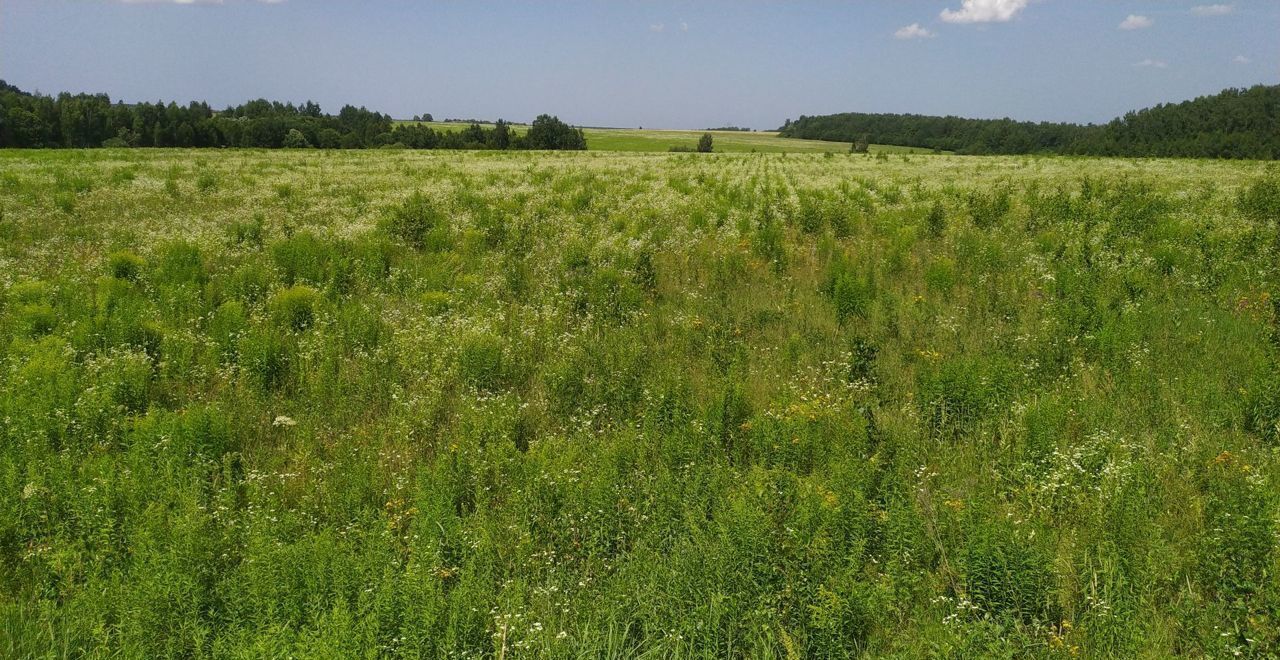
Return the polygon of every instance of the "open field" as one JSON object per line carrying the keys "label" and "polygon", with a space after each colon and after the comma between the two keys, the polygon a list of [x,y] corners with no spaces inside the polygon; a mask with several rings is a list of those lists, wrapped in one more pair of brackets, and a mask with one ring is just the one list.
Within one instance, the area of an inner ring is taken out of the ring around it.
{"label": "open field", "polygon": [[[847,153],[850,149],[850,142],[840,142],[783,138],[776,132],[714,131],[610,128],[584,128],[589,150],[599,151],[650,152],[667,152],[672,146],[695,147],[702,134],[709,132],[713,135],[714,149],[718,152],[809,153],[818,152]],[[871,153],[932,153],[931,150],[887,145],[869,145]],[[416,122],[440,131],[455,131],[465,129],[469,124],[453,122]],[[512,131],[521,134],[528,128],[524,125],[512,125]],[[493,125],[480,124],[487,128]]]}
{"label": "open field", "polygon": [[1260,164],[1245,162],[828,155],[108,149],[0,153],[0,657],[254,657],[1078,657],[1256,656],[1280,654],[1279,507],[1280,182]]}

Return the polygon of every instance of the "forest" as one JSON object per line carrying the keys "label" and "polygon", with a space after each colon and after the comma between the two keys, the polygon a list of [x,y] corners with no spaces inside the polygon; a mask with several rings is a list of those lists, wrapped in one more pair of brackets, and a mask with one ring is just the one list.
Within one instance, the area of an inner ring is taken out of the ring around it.
{"label": "forest", "polygon": [[502,119],[489,128],[475,123],[460,131],[440,131],[418,124],[394,122],[391,116],[361,107],[344,106],[336,116],[324,113],[312,100],[299,105],[257,99],[216,113],[207,102],[193,102],[183,107],[175,103],[113,103],[107,94],[61,94],[56,97],[29,93],[0,80],[0,148],[185,147],[219,147],[356,149],[378,147],[397,147],[419,149],[525,149],[578,150],[587,148],[584,133],[550,115],[540,115],[525,134],[516,135]]}
{"label": "forest", "polygon": [[1196,157],[1270,160],[1280,156],[1280,86],[1259,85],[1246,89],[1227,89],[1220,93],[1179,103],[1163,104],[1126,114],[1104,125],[1015,121],[1011,119],[974,119],[906,114],[845,113],[788,120],[780,130],[784,137],[911,146],[967,154],[1018,154],[1045,153],[1079,155],[1146,157]]}

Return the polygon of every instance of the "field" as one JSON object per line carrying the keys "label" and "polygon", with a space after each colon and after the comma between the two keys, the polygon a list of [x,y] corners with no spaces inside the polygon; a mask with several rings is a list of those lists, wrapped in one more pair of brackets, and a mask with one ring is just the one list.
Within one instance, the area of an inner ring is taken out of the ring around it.
{"label": "field", "polygon": [[1280,422],[1279,189],[1276,171],[1248,162],[878,155],[178,150],[0,152],[0,656],[9,657],[978,657],[1271,657],[1280,652],[1280,555],[1277,551]]}
{"label": "field", "polygon": [[[708,131],[687,130],[604,128],[584,128],[589,151],[666,152],[673,146],[694,148],[701,136]],[[785,138],[774,132],[709,131],[713,136],[713,145],[716,152],[807,153],[845,153],[850,151],[851,143]],[[889,145],[869,145],[871,153],[931,153],[931,150]],[[469,124],[453,122],[426,122],[427,126],[439,131],[455,131],[465,129]],[[514,124],[511,130],[522,134],[528,126]],[[491,124],[481,124],[487,128]]]}

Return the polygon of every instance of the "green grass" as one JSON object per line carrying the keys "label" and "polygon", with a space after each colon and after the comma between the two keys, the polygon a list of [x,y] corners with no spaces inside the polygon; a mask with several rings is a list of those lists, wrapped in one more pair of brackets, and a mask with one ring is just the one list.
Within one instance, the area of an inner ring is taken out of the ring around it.
{"label": "green grass", "polygon": [[[701,136],[708,131],[689,130],[604,128],[585,128],[589,151],[649,152],[667,152],[673,146],[694,148]],[[845,153],[850,150],[850,143],[784,138],[773,132],[712,131],[714,150],[718,152],[809,153],[820,152]],[[933,153],[926,149],[885,145],[870,145],[871,153]],[[451,122],[416,122],[443,131],[461,131],[468,124]],[[512,129],[517,133],[523,133],[528,126],[516,125]]]}
{"label": "green grass", "polygon": [[1280,652],[1278,285],[1280,187],[1263,165],[1240,162],[762,154],[72,150],[0,153],[0,657],[159,657],[1271,657]]}

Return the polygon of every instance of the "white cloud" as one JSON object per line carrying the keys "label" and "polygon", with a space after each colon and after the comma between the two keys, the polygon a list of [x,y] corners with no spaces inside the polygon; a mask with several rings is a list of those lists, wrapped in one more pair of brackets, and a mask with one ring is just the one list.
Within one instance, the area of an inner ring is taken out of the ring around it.
{"label": "white cloud", "polygon": [[1148,58],[1135,63],[1133,66],[1141,68],[1161,68],[1159,69],[1167,68],[1168,64],[1162,60]]}
{"label": "white cloud", "polygon": [[1148,17],[1141,15],[1131,15],[1119,24],[1119,29],[1126,30],[1136,30],[1150,28],[1155,22]]}
{"label": "white cloud", "polygon": [[914,23],[901,28],[894,32],[895,39],[906,40],[924,38],[931,38],[935,36],[935,33],[919,25],[919,23]]}
{"label": "white cloud", "polygon": [[1248,64],[1253,61],[1248,57],[1243,55],[1237,55],[1231,60],[1235,63],[1240,64]]}
{"label": "white cloud", "polygon": [[682,32],[688,32],[689,28],[688,23],[682,21],[680,24],[680,28]]}
{"label": "white cloud", "polygon": [[662,23],[656,23],[649,26],[650,31],[655,32],[663,32],[666,26]]}
{"label": "white cloud", "polygon": [[971,23],[1006,22],[1012,19],[1028,5],[1029,0],[962,0],[962,7],[958,10],[944,9],[939,16],[945,21],[953,23]]}
{"label": "white cloud", "polygon": [[1214,4],[1210,5],[1202,5],[1196,6],[1191,9],[1191,13],[1198,16],[1221,16],[1233,13],[1235,8],[1233,4]]}

